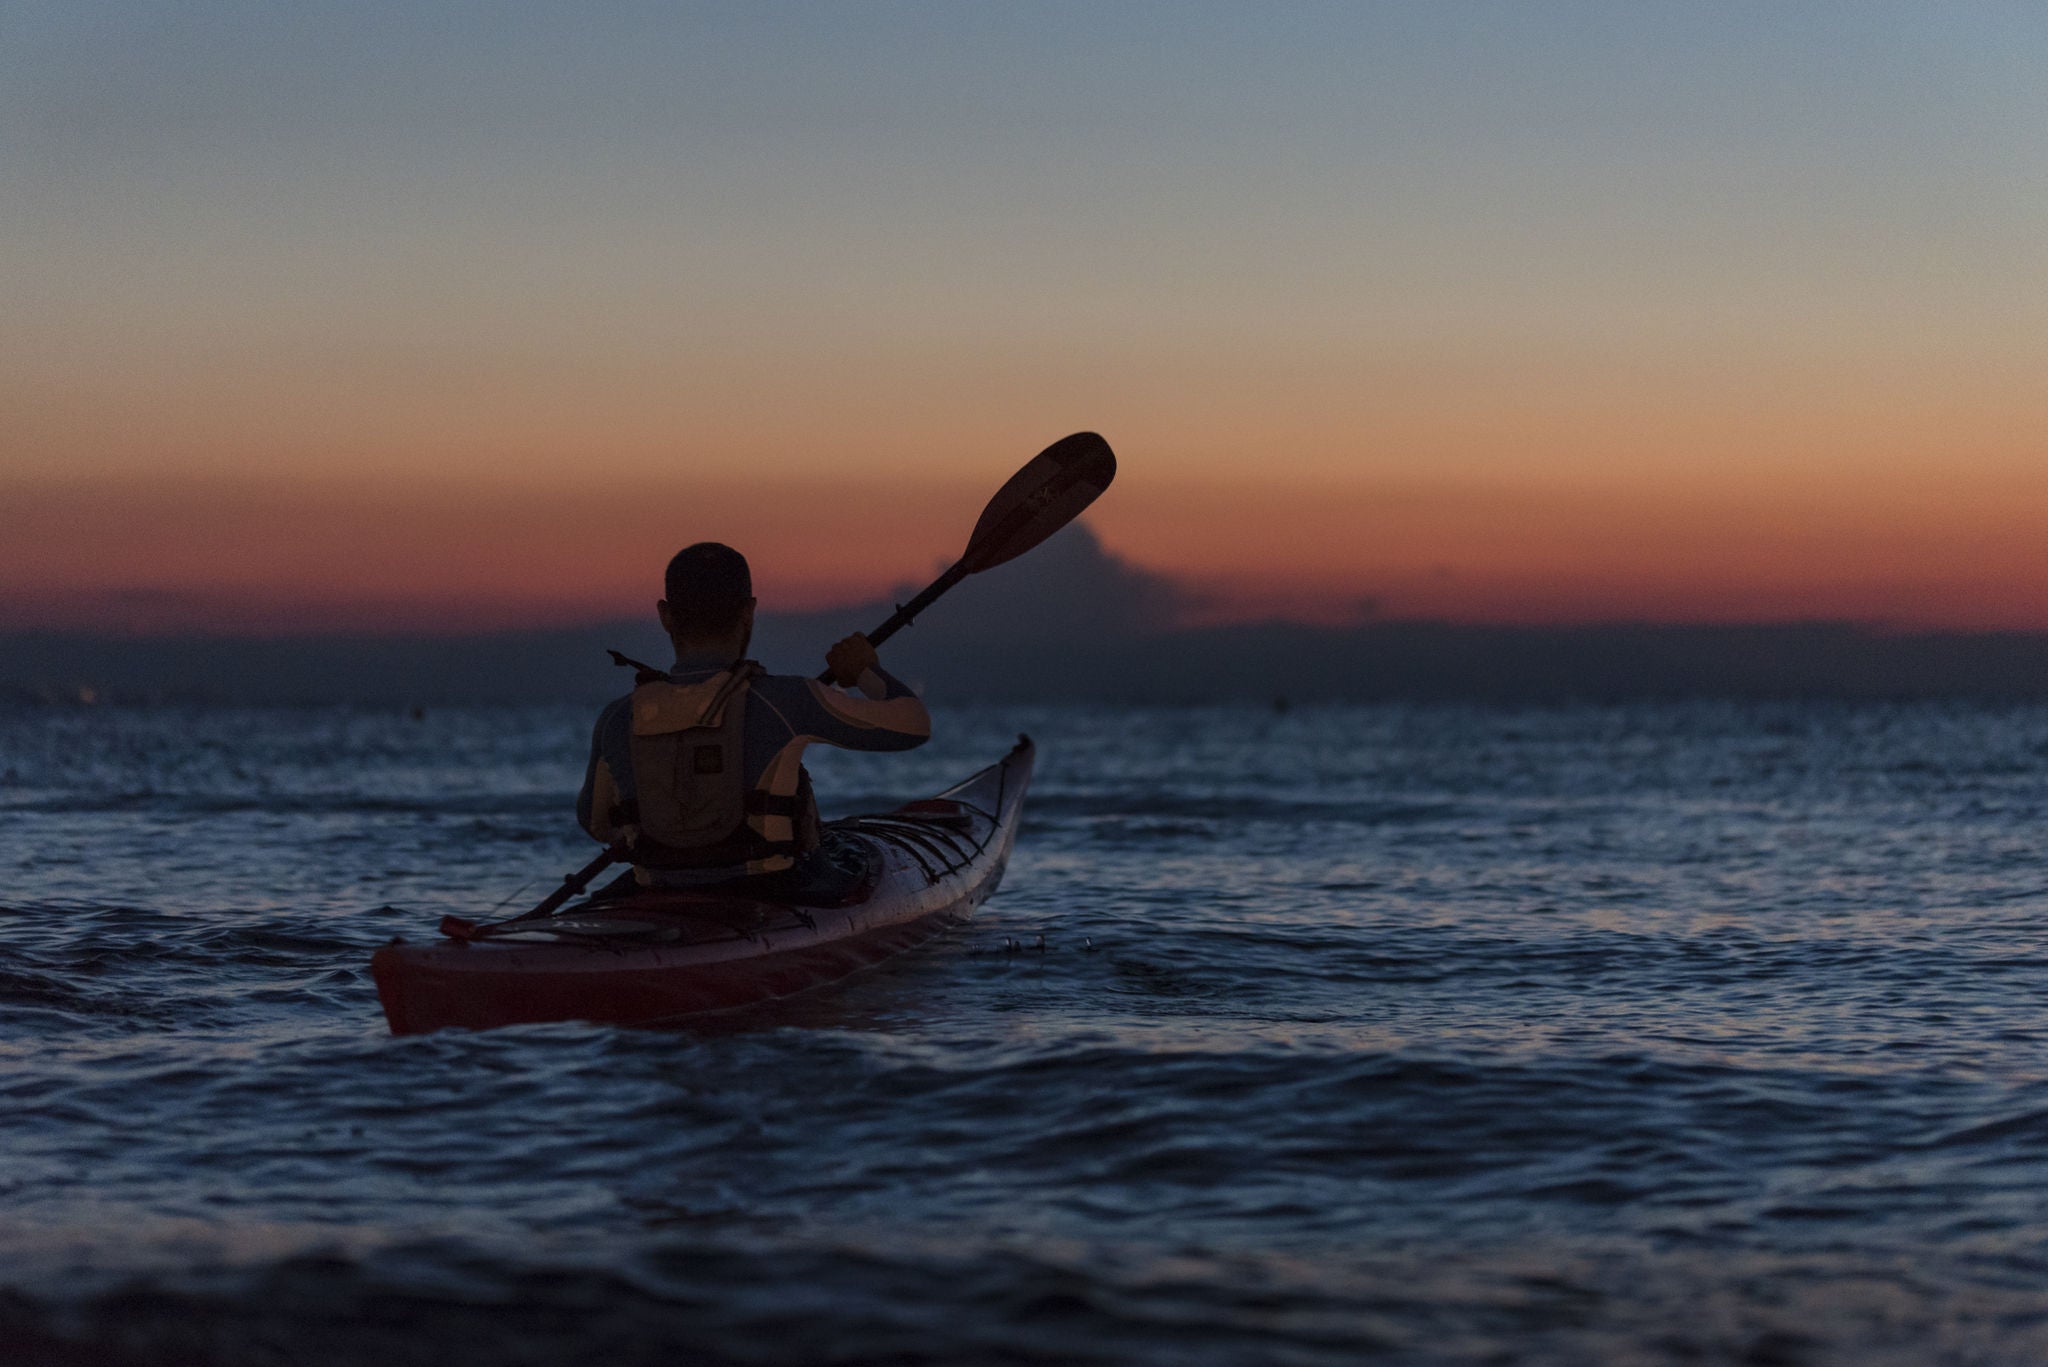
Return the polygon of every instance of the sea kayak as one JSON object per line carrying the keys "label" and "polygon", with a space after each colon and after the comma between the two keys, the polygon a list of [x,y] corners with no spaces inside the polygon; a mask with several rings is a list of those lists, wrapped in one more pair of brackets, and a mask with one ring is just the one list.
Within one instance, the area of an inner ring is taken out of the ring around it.
{"label": "sea kayak", "polygon": [[864,860],[865,872],[840,905],[794,905],[727,893],[648,889],[579,902],[545,918],[480,927],[451,917],[444,925],[445,940],[428,944],[395,940],[374,953],[370,967],[393,1034],[569,1019],[646,1026],[767,1001],[827,984],[911,948],[965,918],[996,890],[1012,848],[1036,751],[1023,737],[1002,760],[940,793],[885,812],[832,823],[831,838]]}

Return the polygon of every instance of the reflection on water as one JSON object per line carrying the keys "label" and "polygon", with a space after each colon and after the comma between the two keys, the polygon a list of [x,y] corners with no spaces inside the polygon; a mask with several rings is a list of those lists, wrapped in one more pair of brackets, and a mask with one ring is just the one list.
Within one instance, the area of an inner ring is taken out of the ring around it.
{"label": "reflection on water", "polygon": [[54,1360],[422,1362],[460,1345],[493,1360],[1351,1362],[1377,1347],[1406,1362],[2048,1361],[2043,1299],[2048,1075],[2044,1030],[2048,712],[2031,709],[1680,706],[1594,709],[994,710],[943,715],[941,739],[911,756],[817,756],[828,809],[848,811],[943,785],[1032,731],[1044,755],[1005,891],[962,933],[832,990],[680,1030],[625,1032],[569,1024],[392,1040],[364,969],[374,945],[548,884],[587,854],[567,815],[588,720],[573,712],[11,711],[0,722],[0,1278],[0,1340]]}

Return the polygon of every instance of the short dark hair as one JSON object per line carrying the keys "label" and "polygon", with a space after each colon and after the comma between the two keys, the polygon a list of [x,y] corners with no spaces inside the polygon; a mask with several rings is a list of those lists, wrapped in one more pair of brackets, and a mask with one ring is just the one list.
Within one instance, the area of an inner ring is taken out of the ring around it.
{"label": "short dark hair", "polygon": [[685,547],[670,560],[663,581],[672,624],[678,635],[689,637],[717,637],[735,629],[752,597],[751,574],[746,560],[739,552],[721,543],[704,542]]}

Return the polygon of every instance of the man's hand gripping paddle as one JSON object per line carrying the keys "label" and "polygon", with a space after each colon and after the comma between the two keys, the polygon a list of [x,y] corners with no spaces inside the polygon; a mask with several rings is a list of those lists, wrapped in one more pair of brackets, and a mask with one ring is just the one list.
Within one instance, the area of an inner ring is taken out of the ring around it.
{"label": "man's hand gripping paddle", "polygon": [[[866,637],[877,646],[904,627],[961,580],[1023,555],[1071,522],[1111,485],[1116,469],[1115,455],[1101,435],[1083,431],[1054,442],[1014,474],[989,501],[975,526],[961,558]],[[532,910],[495,925],[507,925],[545,917],[582,891],[603,868],[628,856],[623,842],[610,846],[585,867],[566,877],[564,883]],[[442,933],[458,939],[478,938],[494,927],[451,916],[441,922]],[[832,679],[829,671],[818,676],[821,682]],[[621,663],[632,663],[612,652]]]}

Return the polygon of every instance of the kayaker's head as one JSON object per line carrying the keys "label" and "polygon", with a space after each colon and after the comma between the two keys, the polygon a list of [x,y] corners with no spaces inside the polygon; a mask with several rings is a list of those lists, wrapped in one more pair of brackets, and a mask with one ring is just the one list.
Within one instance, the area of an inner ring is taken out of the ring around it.
{"label": "kayaker's head", "polygon": [[720,652],[735,660],[744,656],[751,637],[755,608],[749,565],[739,552],[721,543],[703,542],[684,548],[671,559],[665,575],[666,598],[657,604],[658,615],[678,654]]}

